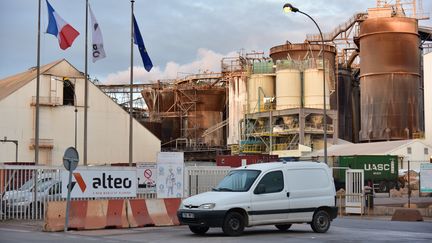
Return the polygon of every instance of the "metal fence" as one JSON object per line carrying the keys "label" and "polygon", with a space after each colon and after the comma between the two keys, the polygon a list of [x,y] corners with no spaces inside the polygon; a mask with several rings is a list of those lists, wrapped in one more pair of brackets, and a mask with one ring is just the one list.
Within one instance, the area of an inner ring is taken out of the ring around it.
{"label": "metal fence", "polygon": [[[1,211],[0,216],[0,220],[9,219],[39,219],[43,218],[45,205],[49,201],[57,201],[61,200],[61,185],[60,172],[59,168],[39,166],[0,166],[0,188],[1,196],[0,205]],[[35,191],[35,181],[37,186]]]}
{"label": "metal fence", "polygon": [[[14,219],[25,220],[37,220],[44,219],[45,205],[51,201],[65,201],[62,197],[61,172],[66,170],[62,167],[33,166],[15,165],[4,165],[0,164],[0,220]],[[217,185],[222,178],[228,173],[231,167],[199,166],[193,166],[189,167],[185,167],[184,197],[186,197],[210,190]],[[157,198],[156,193],[137,193],[136,198],[145,199]],[[94,167],[90,169],[112,170],[116,170],[120,167]],[[93,200],[96,198],[81,198],[71,200]],[[112,200],[117,198],[108,198]]]}
{"label": "metal fence", "polygon": [[190,196],[198,194],[207,191],[211,191],[212,187],[215,187],[229,171],[232,168],[228,167],[202,166],[193,166],[191,167],[186,167],[185,174],[186,174],[185,179],[185,191],[186,196]]}

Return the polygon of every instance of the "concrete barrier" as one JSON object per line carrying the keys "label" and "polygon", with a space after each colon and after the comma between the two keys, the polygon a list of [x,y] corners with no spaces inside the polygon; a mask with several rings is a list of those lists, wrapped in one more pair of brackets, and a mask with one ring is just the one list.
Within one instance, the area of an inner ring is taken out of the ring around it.
{"label": "concrete barrier", "polygon": [[403,208],[405,209],[396,209],[391,219],[393,221],[423,221],[423,218],[419,211],[416,209],[409,209]]}
{"label": "concrete barrier", "polygon": [[45,216],[45,220],[43,228],[44,231],[60,231],[64,229],[66,210],[66,202],[64,201],[55,201],[51,202],[48,202],[46,207]]}
{"label": "concrete barrier", "polygon": [[176,215],[176,212],[181,202],[181,199],[129,199],[128,218],[130,227],[141,227],[149,225],[159,226],[163,226],[180,225]]}
{"label": "concrete barrier", "polygon": [[[71,205],[69,215],[69,225],[68,229],[81,230],[112,228],[125,228],[134,227],[157,226],[165,226],[180,225],[176,213],[182,199],[175,199],[135,199],[125,200],[121,199],[117,200],[95,200],[71,201]],[[64,229],[66,205],[64,200],[59,202],[48,202],[45,217],[44,231],[61,231]]]}

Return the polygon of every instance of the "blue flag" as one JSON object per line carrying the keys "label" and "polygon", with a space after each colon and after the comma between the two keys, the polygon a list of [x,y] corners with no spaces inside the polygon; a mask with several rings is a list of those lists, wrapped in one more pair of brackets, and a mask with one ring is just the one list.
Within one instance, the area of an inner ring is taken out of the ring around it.
{"label": "blue flag", "polygon": [[148,54],[144,44],[144,41],[142,37],[138,26],[134,15],[133,14],[134,26],[134,44],[136,44],[138,46],[142,59],[145,69],[149,72],[152,69],[153,65],[151,60]]}

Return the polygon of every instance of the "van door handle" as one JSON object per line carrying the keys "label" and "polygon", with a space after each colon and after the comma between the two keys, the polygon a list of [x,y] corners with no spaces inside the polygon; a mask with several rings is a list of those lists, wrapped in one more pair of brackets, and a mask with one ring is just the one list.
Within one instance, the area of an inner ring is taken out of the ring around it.
{"label": "van door handle", "polygon": [[290,192],[287,192],[286,196],[287,194],[287,197],[290,197]]}

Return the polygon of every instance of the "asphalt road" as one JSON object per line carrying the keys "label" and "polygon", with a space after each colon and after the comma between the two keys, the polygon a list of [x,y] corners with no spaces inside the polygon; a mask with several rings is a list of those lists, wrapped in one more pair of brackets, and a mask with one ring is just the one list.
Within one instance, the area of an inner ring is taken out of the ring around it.
{"label": "asphalt road", "polygon": [[0,223],[0,242],[10,243],[33,242],[59,242],[63,243],[112,242],[135,242],[150,243],[168,242],[183,243],[204,242],[208,243],[213,242],[222,242],[226,243],[235,242],[245,242],[249,243],[260,242],[285,242],[289,241],[298,242],[309,242],[313,241],[320,242],[328,241],[345,242],[371,242],[380,241],[403,242],[416,242],[421,241],[428,242],[432,242],[432,221],[418,222],[398,222],[379,219],[362,219],[352,217],[348,218],[339,218],[333,221],[330,230],[324,234],[313,233],[309,225],[305,224],[293,225],[289,231],[285,232],[281,232],[272,226],[264,226],[247,228],[243,235],[239,237],[228,237],[223,235],[221,229],[217,228],[212,229],[204,236],[198,236],[191,233],[187,226],[163,227],[152,227],[128,229],[114,229],[98,230],[59,232],[40,232],[40,226],[28,225],[17,222],[9,223],[11,222]]}

